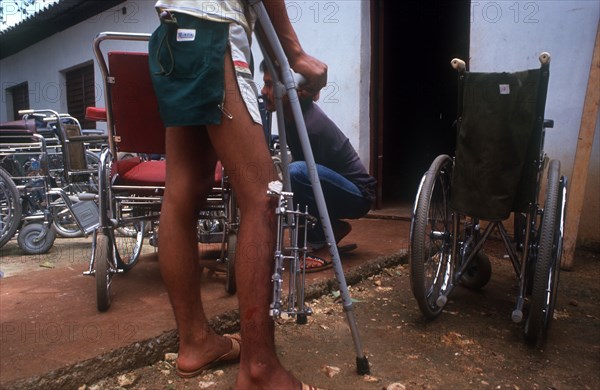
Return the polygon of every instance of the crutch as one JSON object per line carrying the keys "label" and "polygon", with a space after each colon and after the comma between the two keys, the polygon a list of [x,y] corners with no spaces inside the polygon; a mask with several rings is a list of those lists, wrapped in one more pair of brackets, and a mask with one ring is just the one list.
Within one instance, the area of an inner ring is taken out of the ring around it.
{"label": "crutch", "polygon": [[[297,88],[293,73],[262,0],[248,0],[256,14],[258,24],[265,37],[257,36],[263,52],[263,56],[271,61],[265,61],[274,80],[278,76],[268,52],[265,48],[270,48],[273,55],[277,60],[281,70],[282,81],[288,96],[308,170],[309,176],[325,235],[333,261],[333,267],[339,286],[343,306],[355,345],[356,353],[357,372],[361,375],[368,374],[370,370],[368,360],[364,354],[356,322],[353,305],[345,278],[322,190],[301,109],[296,88]],[[282,162],[284,175],[287,175],[288,158],[285,152],[286,145],[282,143]],[[283,112],[280,99],[277,109],[278,125],[283,124]],[[279,127],[280,131],[280,140],[285,142],[285,136],[281,138],[283,127]],[[284,179],[284,184],[289,185],[289,179]],[[260,40],[265,38],[266,42]]]}

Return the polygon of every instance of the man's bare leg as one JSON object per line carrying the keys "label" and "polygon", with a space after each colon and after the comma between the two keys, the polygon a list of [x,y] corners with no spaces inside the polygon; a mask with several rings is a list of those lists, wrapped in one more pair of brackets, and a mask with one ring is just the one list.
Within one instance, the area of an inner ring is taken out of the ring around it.
{"label": "man's bare leg", "polygon": [[239,372],[236,385],[238,389],[298,389],[300,384],[280,363],[275,351],[274,324],[269,315],[269,306],[271,298],[271,271],[272,273],[276,230],[274,199],[267,197],[267,184],[276,177],[272,161],[264,137],[262,127],[253,122],[241,98],[234,75],[231,58],[228,52],[225,61],[225,84],[226,92],[225,107],[234,119],[223,118],[223,123],[219,127],[208,126],[212,146],[217,152],[235,191],[240,211],[240,224],[235,265],[243,344]]}
{"label": "man's bare leg", "polygon": [[197,226],[198,213],[205,203],[208,192],[213,185],[216,156],[210,144],[205,128],[178,127],[167,129],[166,135],[167,175],[166,190],[161,211],[158,253],[161,273],[169,295],[177,324],[179,336],[179,353],[177,365],[180,370],[191,371],[199,368],[228,352],[231,347],[231,341],[215,334],[209,326],[203,310],[200,289],[200,269],[198,263]]}

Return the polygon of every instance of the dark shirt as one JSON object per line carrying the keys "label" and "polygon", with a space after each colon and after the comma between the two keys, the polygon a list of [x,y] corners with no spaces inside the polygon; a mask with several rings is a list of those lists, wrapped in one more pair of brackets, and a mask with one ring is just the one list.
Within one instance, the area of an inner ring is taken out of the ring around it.
{"label": "dark shirt", "polygon": [[[315,162],[336,172],[355,184],[360,190],[364,197],[373,202],[375,198],[376,179],[370,176],[349,140],[331,119],[313,102],[302,104],[303,115]],[[296,129],[295,123],[286,121],[286,139],[294,161],[305,161],[304,156]]]}

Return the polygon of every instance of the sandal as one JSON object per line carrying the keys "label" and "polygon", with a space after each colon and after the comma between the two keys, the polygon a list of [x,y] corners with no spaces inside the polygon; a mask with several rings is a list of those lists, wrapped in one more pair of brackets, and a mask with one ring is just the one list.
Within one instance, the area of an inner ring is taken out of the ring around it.
{"label": "sandal", "polygon": [[[312,255],[306,255],[306,268],[304,272],[309,273],[317,272],[328,269],[333,267],[333,261],[329,260],[316,256]],[[313,264],[312,266],[309,264]]]}
{"label": "sandal", "polygon": [[231,349],[226,353],[217,358],[210,362],[194,370],[188,371],[181,370],[177,366],[176,371],[177,375],[182,378],[192,378],[197,376],[207,370],[223,364],[236,362],[239,361],[241,349],[241,337],[238,335],[225,334],[223,336],[229,339],[231,343]]}

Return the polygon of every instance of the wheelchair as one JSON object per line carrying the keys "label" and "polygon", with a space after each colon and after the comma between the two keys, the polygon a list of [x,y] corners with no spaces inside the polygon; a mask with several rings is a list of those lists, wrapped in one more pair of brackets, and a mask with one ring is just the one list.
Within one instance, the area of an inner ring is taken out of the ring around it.
{"label": "wheelchair", "polygon": [[[438,317],[445,307],[454,288],[461,285],[470,289],[481,289],[489,282],[492,271],[490,260],[483,252],[484,244],[494,231],[498,232],[513,266],[519,285],[512,320],[516,323],[524,323],[525,342],[538,347],[544,344],[556,305],[565,217],[567,178],[560,173],[560,161],[548,158],[543,149],[546,128],[553,128],[553,121],[544,118],[549,75],[550,54],[544,52],[539,57],[541,68],[509,73],[477,73],[467,71],[464,61],[455,58],[450,63],[458,73],[458,102],[457,132],[455,156],[439,155],[423,176],[416,195],[410,229],[410,276],[412,292],[424,317],[428,320]],[[513,214],[514,230],[512,238],[504,224]]]}
{"label": "wheelchair", "polygon": [[[104,41],[137,42],[147,42],[151,34],[108,32],[97,34],[93,45],[95,56],[103,76],[105,95],[105,108],[87,107],[86,114],[87,118],[107,122],[108,146],[101,151],[98,167],[98,191],[97,198],[99,213],[98,223],[92,237],[92,253],[88,270],[83,274],[94,276],[96,284],[96,305],[99,312],[108,310],[111,303],[111,284],[115,275],[131,270],[138,262],[144,242],[156,247],[160,231],[159,220],[165,181],[166,168],[165,151],[165,128],[160,117],[148,67],[148,52],[112,51],[101,47]],[[236,292],[234,267],[234,259],[239,221],[235,198],[221,163],[215,165],[215,181],[206,205],[198,217],[198,242],[203,243],[220,243],[220,254],[214,269],[226,273],[225,288],[230,295]]]}
{"label": "wheelchair", "polygon": [[83,236],[90,225],[89,203],[81,203],[80,194],[95,192],[95,175],[98,157],[88,149],[89,145],[105,141],[105,137],[82,135],[78,120],[67,114],[59,114],[52,110],[20,110],[21,120],[0,124],[0,191],[1,213],[0,246],[4,245],[16,234],[19,247],[26,253],[31,254],[45,253],[52,247],[57,234],[63,237]]}

